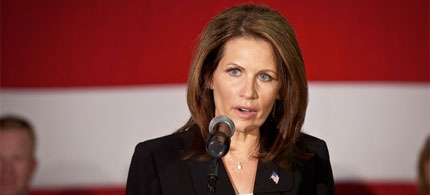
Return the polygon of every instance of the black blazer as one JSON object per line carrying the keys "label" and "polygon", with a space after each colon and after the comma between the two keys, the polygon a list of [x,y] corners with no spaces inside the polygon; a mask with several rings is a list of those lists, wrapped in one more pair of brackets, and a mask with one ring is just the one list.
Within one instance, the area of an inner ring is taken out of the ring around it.
{"label": "black blazer", "polygon": [[[159,194],[170,195],[207,195],[207,175],[209,171],[209,161],[199,161],[192,159],[186,160],[182,160],[184,149],[191,145],[196,128],[191,128],[190,130],[146,141],[138,144],[135,149],[130,166],[126,189],[126,195],[155,195]],[[289,170],[283,169],[277,166],[273,163],[266,163],[258,162],[254,188],[254,194],[268,194],[273,195],[277,194],[288,195],[298,194],[308,195],[319,194],[317,195],[334,194],[334,188],[333,177],[327,147],[324,141],[314,137],[302,133],[300,138],[306,142],[308,150],[315,155],[310,159],[300,161],[300,167]],[[222,162],[221,161],[219,169],[219,177],[216,187],[216,195],[230,195],[235,194],[234,190]],[[271,177],[274,171],[279,177],[279,181],[277,185]]]}

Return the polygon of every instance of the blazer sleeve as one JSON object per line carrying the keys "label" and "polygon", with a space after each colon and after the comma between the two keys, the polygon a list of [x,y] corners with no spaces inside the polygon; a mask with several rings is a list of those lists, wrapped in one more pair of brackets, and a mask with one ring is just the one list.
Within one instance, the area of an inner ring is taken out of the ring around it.
{"label": "blazer sleeve", "polygon": [[134,152],[131,162],[129,170],[127,182],[126,187],[126,195],[154,195],[161,194],[161,189],[152,152],[148,143],[146,142],[142,142],[137,145]]}
{"label": "blazer sleeve", "polygon": [[328,149],[326,144],[325,142],[321,140],[321,141],[318,148],[317,157],[316,178],[316,194],[319,195],[333,195],[334,193],[334,183],[332,170],[330,162]]}

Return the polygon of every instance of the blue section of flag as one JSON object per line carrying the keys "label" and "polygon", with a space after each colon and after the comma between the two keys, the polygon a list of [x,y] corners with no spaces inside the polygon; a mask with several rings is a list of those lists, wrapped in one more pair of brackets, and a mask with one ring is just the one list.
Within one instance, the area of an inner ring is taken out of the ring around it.
{"label": "blue section of flag", "polygon": [[277,185],[278,183],[280,178],[279,177],[276,173],[277,172],[273,171],[271,176],[270,179],[272,179]]}

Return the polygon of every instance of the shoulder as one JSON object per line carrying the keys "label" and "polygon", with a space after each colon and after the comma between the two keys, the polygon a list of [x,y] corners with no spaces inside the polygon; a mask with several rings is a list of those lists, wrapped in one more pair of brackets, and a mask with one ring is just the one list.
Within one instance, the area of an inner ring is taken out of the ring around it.
{"label": "shoulder", "polygon": [[[312,153],[312,158],[307,160],[303,160],[301,170],[305,177],[312,177],[314,183],[310,183],[304,182],[304,186],[315,186],[313,194],[334,194],[334,183],[332,170],[330,160],[328,149],[325,141],[316,137],[303,133],[301,133],[298,140],[300,149],[308,153]],[[303,194],[308,194],[307,192]]]}
{"label": "shoulder", "polygon": [[182,175],[175,172],[179,172],[174,168],[180,166],[184,167],[184,163],[181,159],[182,151],[183,149],[191,139],[193,134],[192,131],[183,131],[185,132],[175,133],[165,136],[145,141],[137,144],[130,165],[126,190],[127,194],[161,194],[161,187],[162,189],[161,181],[170,175]]}
{"label": "shoulder", "polygon": [[305,151],[305,152],[309,152],[314,154],[321,158],[327,159],[329,158],[328,149],[327,145],[325,141],[321,139],[305,133],[301,133],[298,139],[299,148]]}
{"label": "shoulder", "polygon": [[184,149],[188,144],[188,143],[192,142],[193,136],[193,130],[187,130],[189,131],[177,132],[173,133],[169,135],[164,136],[148,140],[138,143],[135,149],[135,153],[152,153],[154,152],[159,153],[162,151],[178,151],[176,150]]}
{"label": "shoulder", "polygon": [[[177,191],[181,192],[184,190],[189,191],[194,188],[189,186],[190,177],[189,177],[187,161],[183,158],[185,149],[193,142],[194,132],[192,129],[182,132],[178,132],[165,136],[145,141],[137,144],[130,166],[126,190],[128,194],[173,194],[172,191]],[[176,180],[181,177],[180,181]]]}
{"label": "shoulder", "polygon": [[164,170],[166,167],[170,166],[177,165],[178,162],[182,161],[182,157],[185,149],[188,143],[193,142],[189,140],[191,140],[193,133],[192,131],[187,131],[183,132],[175,133],[169,135],[153,139],[148,140],[140,143],[136,145],[132,159],[129,173],[134,174],[146,175],[152,173],[153,177],[158,176],[158,171]]}

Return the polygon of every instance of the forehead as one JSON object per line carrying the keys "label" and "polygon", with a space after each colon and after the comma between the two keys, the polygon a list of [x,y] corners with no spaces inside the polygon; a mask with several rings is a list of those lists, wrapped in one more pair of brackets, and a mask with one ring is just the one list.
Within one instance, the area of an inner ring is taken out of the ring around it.
{"label": "forehead", "polygon": [[19,152],[21,151],[25,152],[27,151],[31,151],[33,142],[29,132],[26,131],[21,129],[11,128],[8,128],[0,130],[0,150],[2,153],[11,151],[15,152]]}
{"label": "forehead", "polygon": [[257,65],[264,65],[268,68],[269,67],[276,68],[276,60],[271,43],[263,39],[251,37],[237,37],[239,38],[234,38],[226,42],[224,46],[221,61],[229,60],[233,60],[244,61],[245,63],[249,63]]}

